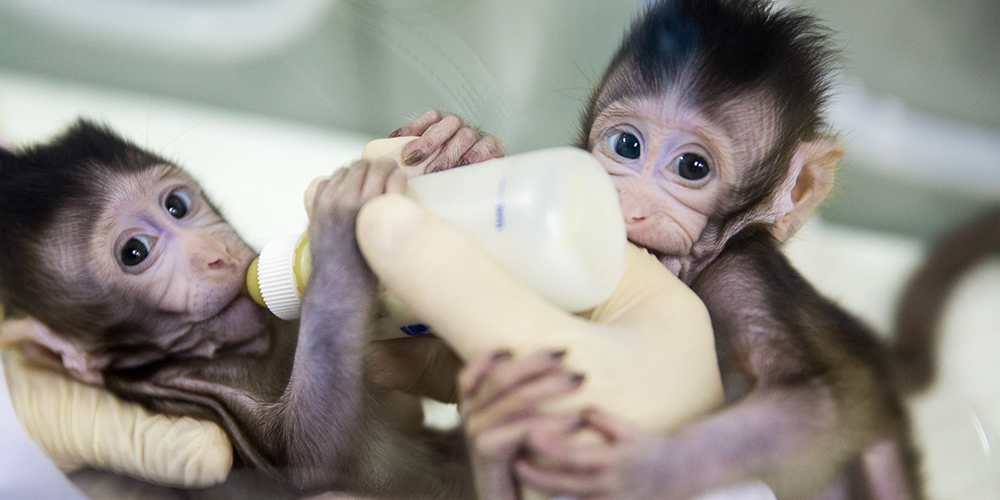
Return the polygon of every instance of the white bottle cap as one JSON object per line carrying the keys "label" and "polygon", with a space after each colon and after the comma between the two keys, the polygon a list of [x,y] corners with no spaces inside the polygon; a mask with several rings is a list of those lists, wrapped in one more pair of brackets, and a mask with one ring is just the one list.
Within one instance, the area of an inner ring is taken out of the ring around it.
{"label": "white bottle cap", "polygon": [[301,236],[291,236],[272,241],[263,248],[258,259],[257,276],[261,295],[268,309],[281,319],[290,320],[299,318],[302,304],[302,297],[298,290],[294,264],[297,244]]}

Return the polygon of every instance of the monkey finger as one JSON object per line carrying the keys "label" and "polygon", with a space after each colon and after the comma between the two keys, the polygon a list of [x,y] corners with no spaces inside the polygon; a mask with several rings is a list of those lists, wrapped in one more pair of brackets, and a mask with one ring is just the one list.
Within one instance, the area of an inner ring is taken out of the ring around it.
{"label": "monkey finger", "polygon": [[506,350],[499,350],[485,355],[479,356],[468,362],[460,374],[458,380],[460,400],[466,400],[476,396],[481,385],[496,363],[511,358],[512,356],[511,352]]}
{"label": "monkey finger", "polygon": [[343,167],[334,172],[331,176],[314,180],[316,187],[312,194],[312,203],[311,201],[312,210],[309,211],[310,215],[318,213],[328,213],[331,207],[330,203],[333,198],[329,193],[338,186],[343,183],[349,171],[349,167]]}
{"label": "monkey finger", "polygon": [[322,194],[333,198],[336,206],[343,208],[348,208],[358,206],[365,184],[365,180],[368,176],[371,166],[371,162],[364,160],[357,160],[349,166],[341,181],[335,184],[331,182]]}
{"label": "monkey finger", "polygon": [[312,216],[313,203],[316,197],[317,192],[321,191],[328,183],[331,179],[332,176],[320,176],[313,179],[304,192],[303,199],[304,206],[308,217]]}
{"label": "monkey finger", "polygon": [[[571,393],[579,388],[583,379],[579,374],[560,372],[540,377],[503,396],[498,397],[491,401],[474,400],[464,404],[460,411],[462,418],[468,421],[476,420],[478,426],[494,426],[536,415],[544,403],[552,401]],[[574,417],[573,422],[583,425],[581,412],[575,411],[571,413]]]}
{"label": "monkey finger", "polygon": [[515,452],[519,452],[523,447],[528,435],[533,427],[543,420],[556,420],[560,422],[579,422],[581,417],[577,411],[567,414],[531,418],[492,427],[483,427],[471,430],[466,426],[466,433],[470,441],[470,447],[475,459],[491,461],[509,461]]}
{"label": "monkey finger", "polygon": [[432,125],[437,123],[442,120],[442,115],[437,109],[433,109],[427,111],[408,123],[398,128],[389,134],[390,138],[409,136],[420,136]]}
{"label": "monkey finger", "polygon": [[459,166],[473,164],[495,158],[503,157],[505,153],[497,138],[491,135],[484,135],[477,140],[475,144],[464,153],[460,158],[458,162]]}
{"label": "monkey finger", "polygon": [[582,417],[578,421],[569,423],[554,421],[543,421],[538,425],[533,426],[525,440],[525,451],[539,464],[543,464],[546,469],[555,470],[571,473],[592,474],[606,469],[614,458],[611,446],[603,444],[578,444],[574,438],[584,425]]}
{"label": "monkey finger", "polygon": [[610,443],[620,442],[626,440],[636,438],[638,433],[641,431],[627,423],[602,411],[595,409],[588,409],[584,411],[584,419],[587,426],[598,433]]}
{"label": "monkey finger", "polygon": [[362,203],[374,197],[385,193],[389,179],[398,168],[395,162],[389,159],[379,159],[373,161],[368,168],[362,185],[360,198]]}
{"label": "monkey finger", "polygon": [[431,173],[459,166],[460,158],[467,153],[470,148],[475,144],[478,139],[479,135],[472,127],[464,126],[455,133],[444,145],[439,153],[427,166],[424,173]]}
{"label": "monkey finger", "polygon": [[528,422],[517,422],[511,424],[484,430],[476,433],[466,432],[471,438],[472,452],[477,459],[489,461],[502,461],[504,457],[509,457],[521,447],[530,429]]}
{"label": "monkey finger", "polygon": [[395,167],[387,180],[384,192],[387,193],[401,194],[405,192],[408,182],[408,175],[401,169]]}
{"label": "monkey finger", "polygon": [[607,495],[610,491],[602,475],[587,473],[578,474],[555,470],[551,470],[526,459],[518,459],[515,464],[516,473],[522,484],[537,490],[549,497],[593,498]]}
{"label": "monkey finger", "polygon": [[521,389],[524,385],[545,375],[561,370],[560,366],[566,350],[540,350],[525,357],[497,363],[495,367],[482,383],[475,398],[467,403],[465,411],[473,412],[485,406],[490,404],[513,391]]}
{"label": "monkey finger", "polygon": [[410,166],[419,164],[434,154],[452,137],[463,127],[462,119],[454,115],[449,115],[432,125],[417,139],[410,142],[404,147],[402,155],[405,165]]}

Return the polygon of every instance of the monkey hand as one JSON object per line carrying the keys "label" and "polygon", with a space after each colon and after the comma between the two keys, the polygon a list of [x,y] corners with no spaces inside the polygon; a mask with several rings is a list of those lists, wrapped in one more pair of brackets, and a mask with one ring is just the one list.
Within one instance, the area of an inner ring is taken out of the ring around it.
{"label": "monkey hand", "polygon": [[[213,422],[150,413],[139,405],[122,401],[106,390],[78,382],[60,373],[30,363],[16,351],[6,349],[2,356],[11,400],[16,414],[26,431],[44,452],[65,472],[87,467],[109,471],[171,486],[199,488],[221,483],[226,479],[233,461],[232,448],[223,430]],[[31,318],[8,321],[0,325],[2,330],[30,327]]]}
{"label": "monkey hand", "polygon": [[[522,358],[514,358],[504,351],[482,356],[472,361],[460,376],[460,410],[480,498],[518,499],[515,485],[519,484],[553,497],[609,499],[636,499],[689,498],[691,494],[672,491],[685,483],[668,479],[670,473],[680,470],[669,463],[680,458],[670,447],[674,441],[666,436],[643,430],[598,410],[576,410],[548,413],[540,410],[546,403],[576,390],[583,381],[582,375],[568,371],[561,364],[565,351],[541,350]],[[590,436],[581,438],[582,431],[591,431]]]}
{"label": "monkey hand", "polygon": [[419,173],[429,173],[504,156],[503,148],[495,137],[486,134],[476,128],[466,125],[460,117],[453,115],[443,116],[438,110],[429,110],[410,122],[393,131],[389,137],[393,138],[409,136],[418,136],[416,140],[408,141],[403,148],[400,157],[406,167],[421,167]]}
{"label": "monkey hand", "polygon": [[[409,123],[393,131],[388,139],[377,139],[367,144],[362,152],[360,160],[371,162],[389,160],[395,162],[404,175],[408,178],[504,156],[504,150],[497,139],[463,123],[462,119],[454,115],[443,117],[437,110],[429,110]],[[310,218],[318,186],[326,184],[332,176],[320,176],[313,180],[304,192],[304,203],[307,214]]]}
{"label": "monkey hand", "polygon": [[[313,255],[335,255],[346,256],[357,253],[355,241],[355,220],[360,207],[371,198],[386,193],[401,193],[406,187],[406,177],[394,162],[385,159],[370,161],[362,159],[345,168],[338,169],[332,176],[316,180],[306,193],[306,202],[310,209],[309,239]],[[314,273],[326,267],[329,259],[313,259]],[[352,267],[367,267],[358,255],[358,262],[347,262]]]}
{"label": "monkey hand", "polygon": [[[523,456],[516,462],[515,471],[521,483],[548,495],[601,500],[679,500],[692,498],[696,492],[679,490],[687,483],[676,476],[693,472],[685,465],[672,437],[641,429],[599,410],[583,411],[581,422],[574,426],[560,425],[556,422],[534,422],[523,434]],[[591,439],[581,438],[581,433],[589,431]]]}
{"label": "monkey hand", "polygon": [[573,410],[551,414],[541,412],[539,404],[566,394],[578,389],[584,376],[566,370],[562,365],[562,359],[567,352],[560,350],[542,350],[525,357],[515,359],[507,350],[481,356],[471,361],[459,377],[460,402],[459,409],[470,452],[478,498],[501,499],[515,499],[520,497],[512,466],[521,451],[528,433],[535,427],[573,428],[581,422],[581,412]]}

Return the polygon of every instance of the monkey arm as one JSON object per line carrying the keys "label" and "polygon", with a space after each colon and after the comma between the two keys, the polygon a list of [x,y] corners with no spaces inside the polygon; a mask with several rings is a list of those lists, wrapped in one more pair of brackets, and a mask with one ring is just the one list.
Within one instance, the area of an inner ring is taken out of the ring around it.
{"label": "monkey arm", "polygon": [[814,492],[835,482],[871,446],[880,440],[905,441],[907,431],[905,424],[885,425],[889,422],[906,422],[890,388],[878,382],[885,377],[884,349],[864,326],[818,294],[788,263],[771,237],[761,232],[730,242],[730,246],[691,285],[709,307],[717,340],[721,367],[730,407],[681,431],[673,444],[687,464],[696,464],[688,477],[704,486],[746,477],[760,477],[773,487],[779,498]]}
{"label": "monkey arm", "polygon": [[374,491],[386,495],[406,495],[410,498],[438,497],[463,488],[459,480],[448,481],[430,450],[416,444],[396,427],[396,417],[389,412],[388,393],[366,380],[365,365],[370,340],[367,335],[375,315],[376,278],[359,252],[355,236],[355,221],[359,207],[372,197],[388,191],[402,191],[402,174],[393,163],[360,161],[349,168],[338,172],[326,183],[318,186],[312,204],[309,238],[312,251],[312,273],[304,298],[298,338],[290,380],[278,406],[282,415],[280,435],[286,441],[290,483],[299,488],[331,487],[348,491]]}
{"label": "monkey arm", "polygon": [[[825,491],[847,494],[859,487],[896,492],[914,491],[899,462],[905,449],[905,420],[892,395],[878,380],[886,374],[877,372],[880,347],[860,324],[822,298],[790,267],[769,236],[738,241],[701,274],[693,286],[708,306],[716,336],[721,369],[730,405],[671,434],[651,432],[599,411],[586,417],[588,426],[603,435],[601,443],[574,444],[566,430],[535,430],[526,440],[526,453],[534,459],[517,463],[521,479],[549,493],[590,498],[687,498],[734,482],[763,479],[780,498],[809,498]],[[868,469],[870,484],[858,480],[863,467]],[[877,469],[894,471],[893,475],[877,474]],[[909,498],[905,494],[878,498]]]}
{"label": "monkey arm", "polygon": [[[291,455],[290,471],[294,484],[311,482],[296,475],[329,476],[331,471],[322,466],[334,465],[334,471],[342,468],[341,460],[352,453],[354,430],[361,424],[366,403],[363,399],[365,389],[362,377],[362,365],[366,330],[373,311],[375,280],[357,251],[353,236],[353,224],[346,228],[313,228],[310,235],[315,257],[312,277],[305,295],[298,342],[289,385],[282,399],[286,422],[284,432],[289,449],[300,449],[306,453]],[[301,445],[311,440],[315,446]],[[332,230],[340,234],[324,234]]]}

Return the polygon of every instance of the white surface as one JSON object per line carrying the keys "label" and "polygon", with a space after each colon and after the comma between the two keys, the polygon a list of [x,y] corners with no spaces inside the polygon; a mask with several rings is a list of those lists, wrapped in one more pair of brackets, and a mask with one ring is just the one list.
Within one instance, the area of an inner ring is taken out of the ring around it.
{"label": "white surface", "polygon": [[65,35],[69,34],[82,41],[99,40],[110,46],[130,46],[132,50],[143,49],[177,58],[219,60],[246,59],[277,52],[318,29],[334,3],[330,0],[265,0],[180,2],[155,0],[50,0],[43,2],[31,0],[6,0],[8,7],[14,12],[49,30]]}
{"label": "white surface", "polygon": [[[328,173],[357,156],[369,138],[346,132],[318,129],[280,121],[136,95],[126,95],[13,75],[0,74],[0,136],[17,144],[34,142],[50,137],[80,114],[104,121],[138,143],[159,151],[191,171],[237,228],[257,248],[274,237],[302,232],[306,221],[301,199],[303,189],[313,177]],[[932,392],[913,402],[914,427],[923,449],[928,489],[931,499],[986,499],[999,497],[1000,463],[995,457],[996,431],[1000,426],[1000,367],[995,361],[1000,345],[1000,262],[991,261],[968,277],[954,296],[943,336],[941,377]],[[788,253],[799,268],[819,289],[876,327],[881,333],[890,331],[892,309],[904,279],[921,259],[924,249],[914,241],[815,223],[809,225],[789,244]],[[38,453],[17,436],[18,430],[4,414],[0,403],[0,497],[7,498],[10,485],[37,477],[45,467],[26,458]],[[11,472],[3,460],[9,460],[39,473]],[[33,484],[56,485],[44,479]]]}

